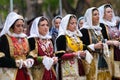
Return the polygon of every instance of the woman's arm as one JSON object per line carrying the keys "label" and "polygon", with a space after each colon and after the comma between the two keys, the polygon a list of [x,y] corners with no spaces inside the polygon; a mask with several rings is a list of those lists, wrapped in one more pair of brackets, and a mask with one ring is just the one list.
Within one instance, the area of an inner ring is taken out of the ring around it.
{"label": "woman's arm", "polygon": [[14,58],[12,58],[10,54],[10,50],[9,47],[11,47],[8,42],[8,40],[6,36],[4,35],[0,37],[0,55],[4,55],[5,56],[0,56],[0,67],[7,67],[11,68],[16,67],[16,63]]}

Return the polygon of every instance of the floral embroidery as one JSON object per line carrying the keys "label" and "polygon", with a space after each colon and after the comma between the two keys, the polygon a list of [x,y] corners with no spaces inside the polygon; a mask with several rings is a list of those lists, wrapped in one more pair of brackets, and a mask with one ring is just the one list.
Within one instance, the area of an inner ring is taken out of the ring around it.
{"label": "floral embroidery", "polygon": [[29,49],[29,48],[25,39],[23,38],[21,38],[11,37],[14,47],[14,56],[25,54],[27,54],[27,53]]}
{"label": "floral embroidery", "polygon": [[53,55],[53,46],[50,40],[46,39],[42,40],[43,39],[39,39],[38,42],[38,44],[46,55],[50,56]]}

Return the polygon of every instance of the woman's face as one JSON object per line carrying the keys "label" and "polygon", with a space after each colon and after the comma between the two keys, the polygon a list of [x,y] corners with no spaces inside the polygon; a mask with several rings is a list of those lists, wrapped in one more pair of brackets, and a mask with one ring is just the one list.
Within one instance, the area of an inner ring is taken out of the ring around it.
{"label": "woman's face", "polygon": [[68,25],[67,30],[72,31],[70,32],[74,32],[76,30],[77,24],[77,19],[73,17],[72,17],[69,22]]}
{"label": "woman's face", "polygon": [[62,19],[59,18],[55,19],[55,20],[54,24],[55,22],[55,27],[58,28],[59,28],[59,27],[61,20]]}
{"label": "woman's face", "polygon": [[49,30],[48,22],[46,20],[42,20],[44,21],[41,21],[38,27],[39,31],[40,34],[44,36],[46,35]]}
{"label": "woman's face", "polygon": [[23,32],[24,22],[23,20],[17,20],[14,25],[13,32],[17,34],[19,34]]}
{"label": "woman's face", "polygon": [[79,27],[81,28],[83,26],[84,20],[82,18],[79,22]]}
{"label": "woman's face", "polygon": [[92,25],[96,26],[97,24],[98,26],[99,20],[99,14],[98,10],[94,10],[92,13]]}
{"label": "woman's face", "polygon": [[27,27],[24,27],[23,29],[23,33],[27,34]]}
{"label": "woman's face", "polygon": [[109,20],[107,21],[111,21],[113,16],[112,13],[113,15],[113,10],[109,7],[107,7],[104,12],[104,19]]}

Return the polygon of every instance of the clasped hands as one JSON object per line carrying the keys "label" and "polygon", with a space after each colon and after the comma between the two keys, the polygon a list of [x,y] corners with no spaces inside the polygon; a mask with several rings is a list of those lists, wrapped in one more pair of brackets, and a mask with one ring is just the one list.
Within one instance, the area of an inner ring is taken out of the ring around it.
{"label": "clasped hands", "polygon": [[44,55],[42,62],[46,69],[49,70],[50,70],[53,64],[57,63],[58,59],[57,57],[51,57],[53,58],[45,56]]}
{"label": "clasped hands", "polygon": [[[107,45],[113,45],[117,47],[119,47],[120,46],[120,42],[115,40],[108,40],[107,42],[106,40]],[[102,49],[103,48],[103,44],[100,40],[100,42],[96,43],[94,46],[95,49]]]}
{"label": "clasped hands", "polygon": [[[55,57],[55,56],[50,59],[52,59],[54,64],[56,64],[58,61],[58,57]],[[47,58],[47,56],[44,56],[43,59]],[[49,56],[49,58],[50,58],[50,57]]]}
{"label": "clasped hands", "polygon": [[29,59],[23,60],[24,59],[16,60],[16,65],[20,70],[22,67],[31,68],[32,67],[34,63],[34,59],[30,58]]}
{"label": "clasped hands", "polygon": [[120,46],[120,42],[115,40],[108,40],[107,43],[109,45],[113,45],[117,47],[119,47]]}
{"label": "clasped hands", "polygon": [[83,58],[84,59],[86,55],[86,52],[84,51],[78,51],[73,53],[76,57],[81,58]]}

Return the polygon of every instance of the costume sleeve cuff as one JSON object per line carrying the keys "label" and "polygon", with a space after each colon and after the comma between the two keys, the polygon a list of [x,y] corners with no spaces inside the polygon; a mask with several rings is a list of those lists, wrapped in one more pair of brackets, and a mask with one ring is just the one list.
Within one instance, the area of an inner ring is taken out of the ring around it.
{"label": "costume sleeve cuff", "polygon": [[92,50],[95,51],[94,46],[94,44],[91,44],[87,46]]}

